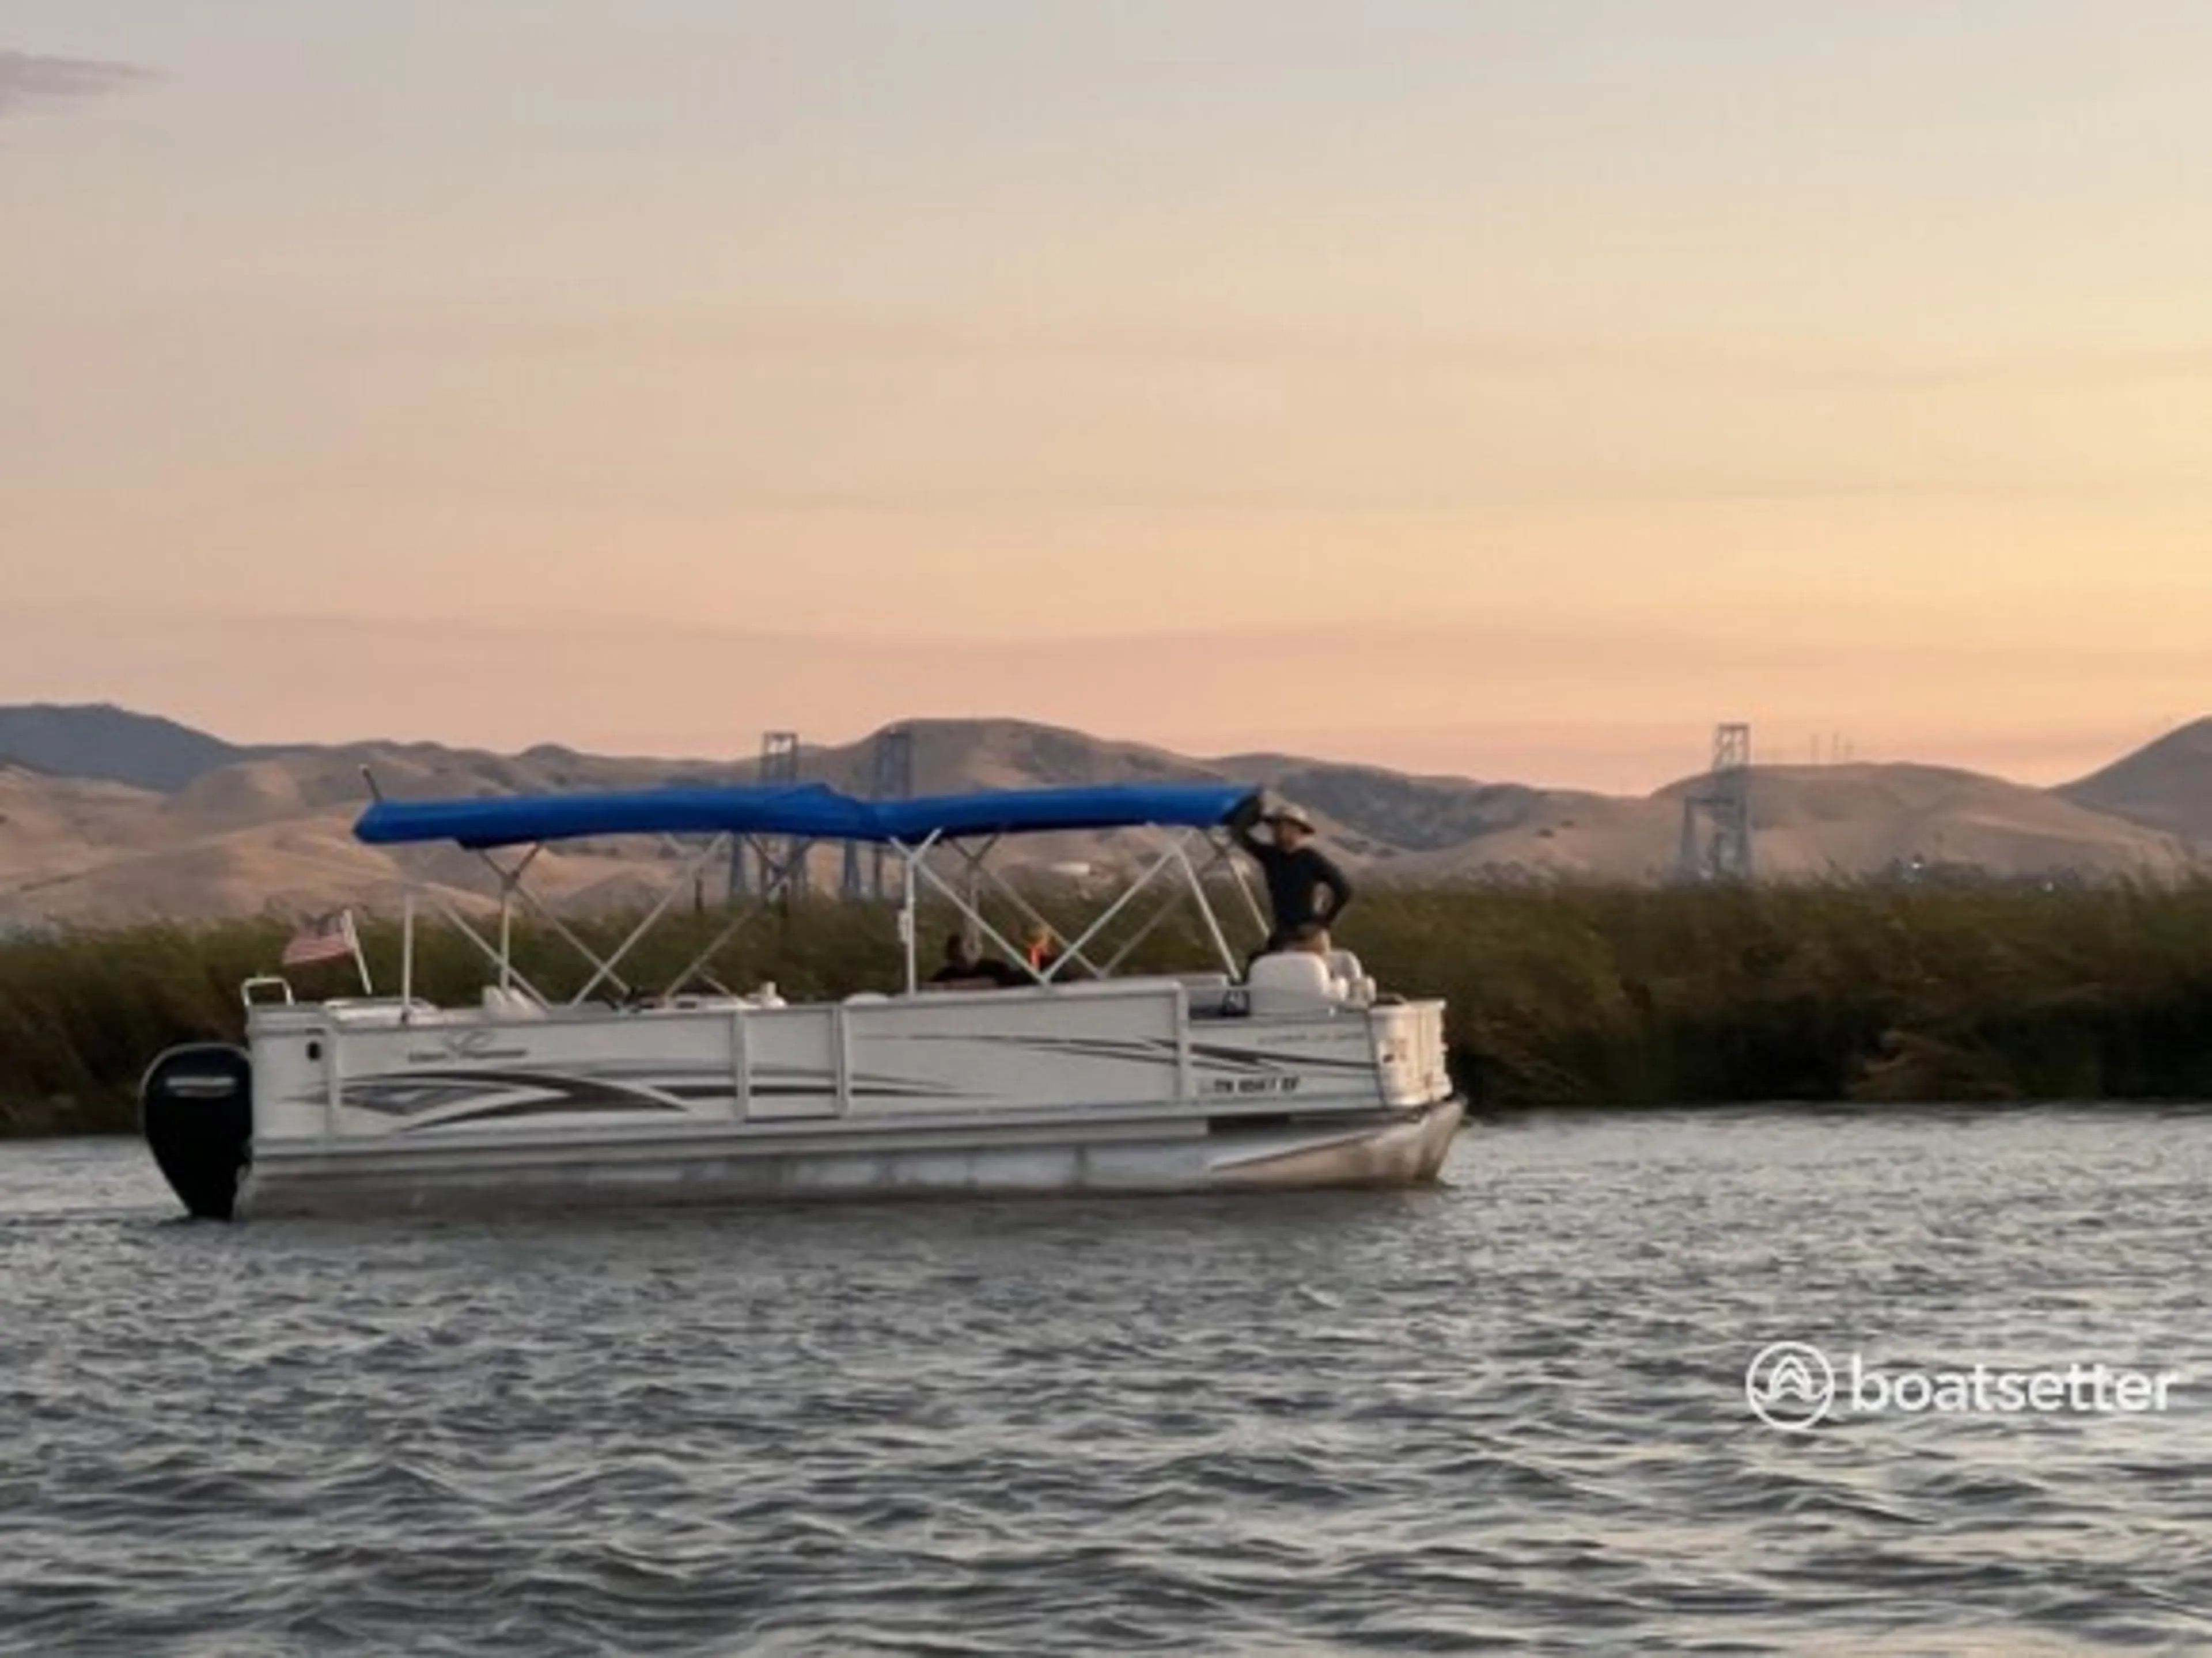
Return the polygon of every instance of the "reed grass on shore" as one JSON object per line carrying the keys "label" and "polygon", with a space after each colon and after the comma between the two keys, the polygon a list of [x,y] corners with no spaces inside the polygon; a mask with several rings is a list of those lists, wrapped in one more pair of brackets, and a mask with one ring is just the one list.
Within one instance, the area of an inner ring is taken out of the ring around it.
{"label": "reed grass on shore", "polygon": [[[1388,988],[1447,999],[1453,1066],[1478,1108],[1592,1103],[2212,1099],[2212,887],[2038,889],[1861,885],[1659,890],[1571,884],[1415,892],[1372,889],[1347,916],[1341,938]],[[240,981],[276,963],[288,927],[276,921],[71,932],[0,942],[0,1133],[105,1132],[133,1125],[132,1090],[149,1060],[171,1043],[240,1035]],[[738,988],[773,979],[790,999],[897,987],[902,961],[888,909],[823,900],[762,917],[714,961],[718,977]],[[473,1000],[486,975],[483,958],[449,930],[425,928],[418,942],[416,993],[440,1000]],[[687,962],[724,919],[714,913],[678,919],[640,949],[632,980],[656,986]],[[516,965],[549,993],[578,987],[566,945],[543,926],[518,929]],[[1152,935],[1129,967],[1194,969],[1209,959],[1196,926],[1179,920]],[[398,984],[398,928],[371,923],[363,941],[381,992]],[[356,993],[349,963],[294,975],[302,995]],[[607,919],[577,928],[605,947],[628,928]],[[926,918],[925,961],[950,918]]]}

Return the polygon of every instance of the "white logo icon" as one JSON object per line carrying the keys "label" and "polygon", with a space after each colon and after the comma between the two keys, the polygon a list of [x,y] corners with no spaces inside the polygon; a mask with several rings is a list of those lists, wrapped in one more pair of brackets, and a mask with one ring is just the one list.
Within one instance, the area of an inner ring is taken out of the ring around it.
{"label": "white logo icon", "polygon": [[1835,1400],[1836,1378],[1827,1357],[1817,1348],[1804,1343],[1786,1341],[1770,1344],[1755,1354],[1746,1370],[1745,1395],[1751,1411],[1769,1426],[1789,1431],[1808,1431],[1826,1416]]}

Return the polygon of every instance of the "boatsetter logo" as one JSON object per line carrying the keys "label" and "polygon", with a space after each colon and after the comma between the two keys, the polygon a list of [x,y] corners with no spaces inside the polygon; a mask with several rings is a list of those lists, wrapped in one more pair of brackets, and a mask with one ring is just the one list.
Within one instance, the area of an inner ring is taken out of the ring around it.
{"label": "boatsetter logo", "polygon": [[2079,1362],[2035,1370],[2003,1369],[1978,1363],[1960,1369],[1915,1369],[1872,1365],[1854,1350],[1838,1364],[1810,1344],[1782,1340],[1762,1348],[1746,1368],[1745,1396],[1752,1412],[1769,1427],[1802,1432],[1838,1417],[1923,1416],[2135,1415],[2166,1412],[2181,1375]]}

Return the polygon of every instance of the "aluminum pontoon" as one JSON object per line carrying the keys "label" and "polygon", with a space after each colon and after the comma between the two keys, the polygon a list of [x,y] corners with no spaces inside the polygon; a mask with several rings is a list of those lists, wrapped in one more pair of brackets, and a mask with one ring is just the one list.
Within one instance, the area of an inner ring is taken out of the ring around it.
{"label": "aluminum pontoon", "polygon": [[[499,877],[498,930],[489,938],[433,887],[427,900],[483,952],[489,968],[478,1004],[440,1008],[413,995],[417,896],[404,911],[399,994],[303,1002],[281,977],[248,981],[245,1045],[195,1044],[162,1054],[142,1084],[143,1124],[155,1160],[192,1214],[217,1218],[864,1196],[1183,1192],[1422,1183],[1435,1178],[1463,1112],[1446,1072],[1442,1003],[1382,995],[1348,953],[1261,956],[1245,971],[1207,892],[1241,893],[1253,926],[1266,930],[1224,828],[1253,792],[1212,785],[1018,790],[875,802],[812,786],[672,788],[623,793],[372,804],[355,826],[368,844],[453,843],[477,854]],[[896,858],[904,992],[787,1005],[771,986],[738,994],[704,976],[729,936],[760,909],[743,907],[661,994],[642,1002],[621,970],[638,943],[697,875],[749,844],[769,872],[761,898],[792,884],[810,844],[871,843]],[[1030,900],[986,856],[1006,835],[1110,829],[1147,835],[1149,860],[1054,962],[1008,988],[939,990],[921,981],[916,936],[921,898],[933,894],[1014,962],[1021,955],[985,915],[981,893],[1034,919]],[[659,905],[604,957],[522,884],[530,863],[548,843],[629,835],[696,837]],[[1182,896],[1194,902],[1221,970],[1182,975],[1115,977],[1115,970]],[[514,965],[510,923],[526,907],[583,953],[592,971],[565,1001],[541,993]],[[1107,953],[1109,929],[1164,896],[1168,902]]]}

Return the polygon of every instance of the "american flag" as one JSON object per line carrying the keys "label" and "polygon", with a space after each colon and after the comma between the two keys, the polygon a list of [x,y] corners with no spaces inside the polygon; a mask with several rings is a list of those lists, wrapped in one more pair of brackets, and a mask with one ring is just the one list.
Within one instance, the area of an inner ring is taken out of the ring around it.
{"label": "american flag", "polygon": [[288,967],[349,958],[356,953],[357,944],[350,910],[341,910],[306,921],[286,944],[282,956],[282,965]]}

